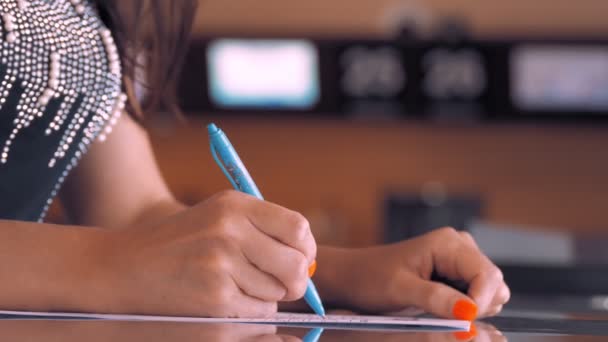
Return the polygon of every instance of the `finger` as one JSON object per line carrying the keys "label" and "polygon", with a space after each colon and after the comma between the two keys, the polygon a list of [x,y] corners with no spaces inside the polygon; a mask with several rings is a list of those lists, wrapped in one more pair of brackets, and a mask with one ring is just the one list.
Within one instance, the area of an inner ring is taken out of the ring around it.
{"label": "finger", "polygon": [[233,309],[233,313],[230,317],[247,318],[251,318],[270,317],[274,316],[277,312],[277,302],[269,302],[265,301],[252,297],[241,292],[235,296],[235,306]]}
{"label": "finger", "polygon": [[477,249],[479,249],[479,248],[476,242],[471,234],[465,231],[460,231],[457,233],[459,233],[464,242]]}
{"label": "finger", "polygon": [[[397,300],[401,299],[401,306],[407,306],[412,305],[438,316],[446,318],[454,318],[474,321],[477,315],[477,310],[473,300],[460,292],[444,284],[426,280],[407,274],[405,274],[395,282],[397,286],[393,295]],[[403,289],[410,289],[411,296],[403,296]]]}
{"label": "finger", "polygon": [[287,291],[286,295],[281,299],[289,301],[301,298],[304,294],[306,289],[308,276],[308,261],[302,253],[295,249],[287,246],[258,231],[253,231],[243,243],[242,250],[245,257],[260,270],[276,278]]}
{"label": "finger", "polygon": [[[502,306],[508,302],[510,298],[510,289],[503,280],[502,284],[498,285],[496,292],[487,311],[486,315],[491,316],[498,314],[502,311]],[[467,232],[461,231],[459,233],[464,241],[472,247],[479,250],[479,248],[472,235]]]}
{"label": "finger", "polygon": [[497,290],[491,303],[486,311],[481,315],[485,317],[496,315],[501,312],[504,305],[508,302],[510,295],[510,291],[507,285],[503,283],[503,284],[499,286]]}
{"label": "finger", "polygon": [[470,282],[469,292],[468,294],[473,298],[478,306],[480,314],[485,315],[490,308],[497,290],[503,283],[502,273],[493,265],[482,271]]}
{"label": "finger", "polygon": [[510,300],[511,293],[509,288],[504,282],[499,286],[492,304],[500,305],[504,305],[505,304]]}
{"label": "finger", "polygon": [[253,201],[249,201],[250,208],[248,218],[252,225],[265,234],[287,245],[296,249],[306,256],[310,264],[316,258],[317,248],[316,243],[312,234],[308,220],[301,214],[269,202]]}
{"label": "finger", "polygon": [[225,276],[227,279],[224,283],[223,291],[217,295],[221,304],[218,310],[221,313],[220,316],[232,318],[249,318],[272,317],[277,313],[277,302],[264,301],[246,294],[239,289],[238,286],[230,276],[226,274]]}
{"label": "finger", "polygon": [[236,285],[240,288],[242,292],[249,296],[265,301],[276,302],[284,298],[287,292],[286,288],[274,277],[264,272],[252,264],[243,255],[242,258],[237,264],[232,272],[232,276]]}
{"label": "finger", "polygon": [[496,306],[492,306],[488,309],[486,313],[483,317],[489,317],[494,316],[498,314],[502,311],[503,307],[503,305],[498,305]]}
{"label": "finger", "polygon": [[275,315],[277,311],[277,303],[265,301],[250,296],[241,291],[229,273],[221,273],[210,280],[218,279],[221,287],[212,294],[208,295],[203,294],[200,296],[206,300],[204,307],[211,310],[211,314],[203,314],[203,316],[230,318],[248,318],[271,317]]}
{"label": "finger", "polygon": [[502,273],[482,252],[465,237],[461,234],[450,228],[446,228],[434,232],[428,235],[428,238],[432,239],[431,247],[436,261],[435,266],[438,273],[451,279],[458,280],[465,280],[469,285],[469,296],[474,300],[478,307],[480,313],[484,313],[489,307],[496,291],[499,285],[503,283]]}
{"label": "finger", "polygon": [[508,302],[510,295],[510,291],[506,284],[502,284],[498,289],[491,303],[487,309],[480,315],[484,317],[493,316],[498,314],[502,311],[504,304]]}

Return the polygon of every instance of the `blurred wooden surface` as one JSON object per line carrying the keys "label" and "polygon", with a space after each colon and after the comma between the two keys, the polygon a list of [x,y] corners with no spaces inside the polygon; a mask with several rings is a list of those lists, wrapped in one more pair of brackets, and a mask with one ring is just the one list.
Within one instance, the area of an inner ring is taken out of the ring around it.
{"label": "blurred wooden surface", "polygon": [[318,0],[296,1],[272,0],[247,1],[237,0],[202,0],[196,25],[196,32],[279,33],[284,34],[293,33],[322,35],[343,34],[382,34],[386,32],[387,19],[402,8],[430,14],[435,17],[448,14],[461,16],[467,20],[474,34],[483,35],[526,34],[544,35],[577,34],[601,36],[608,34],[608,21],[605,16],[608,11],[608,0],[584,0],[580,1],[564,0],[507,0],[402,0]]}
{"label": "blurred wooden surface", "polygon": [[[313,228],[322,240],[351,245],[363,245],[381,241],[381,202],[388,190],[418,191],[426,181],[443,182],[451,193],[479,193],[484,200],[486,219],[494,222],[530,225],[547,228],[591,232],[608,230],[606,215],[608,207],[608,128],[517,125],[444,126],[407,123],[370,123],[305,119],[281,119],[205,118],[205,122],[214,121],[226,131],[267,199],[302,212],[315,222],[323,221]],[[230,186],[211,158],[202,120],[196,121],[185,127],[167,130],[153,138],[161,168],[171,187],[180,198],[195,201]]]}
{"label": "blurred wooden surface", "polygon": [[[484,198],[487,218],[493,221],[588,232],[608,229],[604,213],[608,210],[608,128],[549,127],[524,125],[453,127],[426,125],[382,123],[367,125],[361,123],[309,120],[234,119],[216,118],[229,133],[268,199],[301,211],[314,219],[319,236],[345,244],[366,244],[380,240],[381,201],[388,188],[417,192],[426,181],[444,182],[451,192],[480,193]],[[325,35],[380,35],[387,34],[391,16],[415,12],[435,18],[445,15],[456,15],[466,19],[473,33],[480,36],[583,36],[606,37],[608,33],[608,0],[585,0],[576,2],[569,0],[506,1],[496,0],[338,0],[278,1],[203,0],[195,26],[195,34],[207,33]],[[196,198],[228,186],[209,155],[204,132],[190,128],[156,140],[161,165],[172,187],[179,193]]]}

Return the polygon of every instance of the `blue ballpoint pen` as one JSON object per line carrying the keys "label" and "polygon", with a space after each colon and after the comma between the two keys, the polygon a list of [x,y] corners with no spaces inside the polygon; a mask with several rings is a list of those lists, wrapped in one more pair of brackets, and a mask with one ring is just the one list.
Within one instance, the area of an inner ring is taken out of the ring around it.
{"label": "blue ballpoint pen", "polygon": [[[215,124],[212,123],[207,126],[212,154],[215,161],[236,190],[249,194],[263,200],[262,195],[227,137],[222,130],[218,128]],[[304,298],[305,300],[315,313],[321,316],[325,316],[325,311],[315,286],[309,277]]]}

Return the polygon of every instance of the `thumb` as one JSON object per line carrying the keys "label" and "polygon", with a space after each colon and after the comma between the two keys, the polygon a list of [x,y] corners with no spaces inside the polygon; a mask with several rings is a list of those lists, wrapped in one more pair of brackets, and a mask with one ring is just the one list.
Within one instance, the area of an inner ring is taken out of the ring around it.
{"label": "thumb", "polygon": [[408,279],[410,284],[408,287],[412,289],[413,299],[414,305],[428,312],[440,317],[447,318],[452,318],[471,321],[475,320],[477,316],[477,306],[473,300],[457,290],[442,283],[430,281],[418,278]]}

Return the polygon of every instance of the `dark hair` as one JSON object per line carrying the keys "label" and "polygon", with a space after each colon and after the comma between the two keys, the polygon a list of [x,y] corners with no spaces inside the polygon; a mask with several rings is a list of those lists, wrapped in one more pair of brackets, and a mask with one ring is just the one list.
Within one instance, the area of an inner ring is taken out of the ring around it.
{"label": "dark hair", "polygon": [[[129,114],[141,122],[144,115],[164,111],[176,114],[180,113],[176,93],[177,82],[186,52],[188,39],[192,28],[198,0],[95,0],[101,18],[113,33],[121,59],[123,71],[123,86],[129,100],[127,109]],[[135,83],[144,89],[146,94],[140,103],[135,95]]]}

